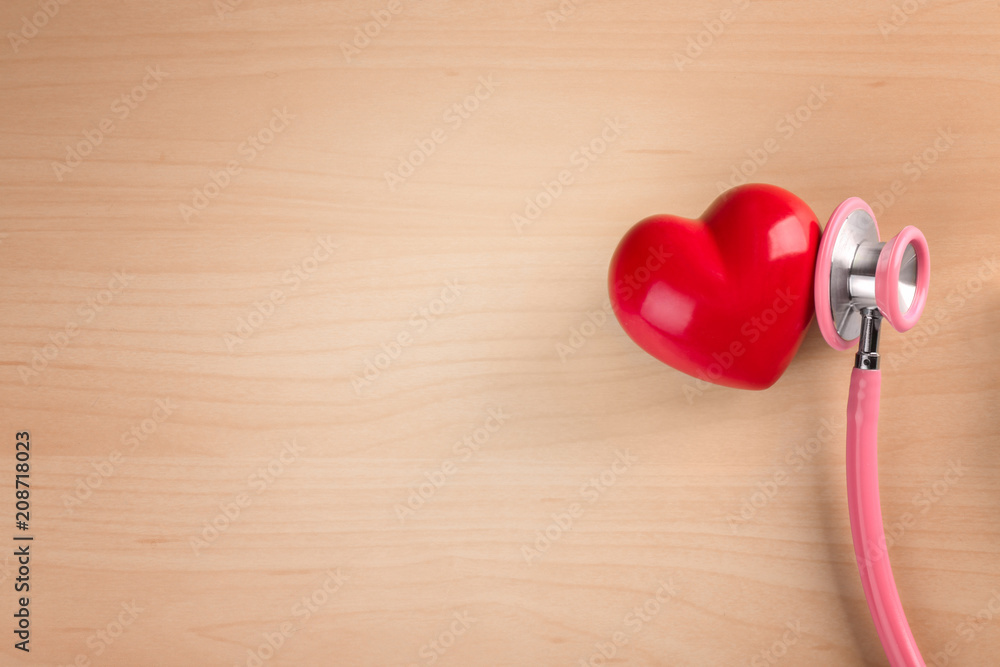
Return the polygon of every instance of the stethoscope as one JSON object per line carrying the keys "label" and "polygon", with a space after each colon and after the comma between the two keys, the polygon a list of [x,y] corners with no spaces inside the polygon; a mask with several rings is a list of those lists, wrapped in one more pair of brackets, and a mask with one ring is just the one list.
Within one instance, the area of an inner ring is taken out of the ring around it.
{"label": "stethoscope", "polygon": [[927,241],[920,231],[910,225],[886,243],[881,242],[875,217],[870,207],[859,198],[850,198],[833,212],[821,239],[814,282],[814,296],[818,326],[826,342],[837,350],[847,350],[855,340],[859,341],[848,394],[846,463],[849,513],[856,559],[867,603],[884,650],[892,667],[925,666],[901,605],[887,553],[879,495],[877,461],[877,430],[881,379],[878,350],[881,319],[885,319],[896,331],[905,332],[916,324],[923,311],[928,294],[930,265]]}
{"label": "stethoscope", "polygon": [[[922,232],[909,225],[887,242],[881,242],[874,212],[861,198],[850,198],[835,209],[820,239],[812,287],[817,321],[824,340],[836,350],[846,350],[857,342],[858,349],[851,377],[847,408],[846,455],[848,502],[855,555],[865,597],[881,643],[892,667],[925,667],[902,607],[888,558],[879,497],[877,459],[877,429],[881,380],[878,347],[882,319],[902,333],[915,326],[923,311],[928,294],[930,266],[928,245]],[[647,299],[657,298],[651,291]]]}

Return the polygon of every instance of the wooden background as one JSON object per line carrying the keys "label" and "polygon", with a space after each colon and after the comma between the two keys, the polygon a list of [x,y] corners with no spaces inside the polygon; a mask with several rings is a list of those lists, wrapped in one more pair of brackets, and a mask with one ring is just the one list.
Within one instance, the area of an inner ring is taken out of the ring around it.
{"label": "wooden background", "polygon": [[[997,212],[1000,208],[1000,5],[995,2],[808,2],[747,0],[682,3],[527,0],[513,2],[220,0],[147,2],[11,0],[0,7],[0,262],[3,514],[0,610],[4,665],[885,665],[862,595],[850,543],[844,483],[844,416],[851,355],[826,348],[814,326],[781,382],[764,393],[701,386],[642,353],[606,313],[605,269],[618,238],[636,220],[659,211],[694,216],[742,172],[798,193],[824,221],[839,201],[856,194],[874,203],[886,236],[911,223],[927,233],[933,257],[932,292],[922,324],[908,335],[886,332],[880,453],[883,501],[897,583],[927,664],[993,665],[1000,650],[1000,352]],[[31,434],[31,653],[14,650],[14,437]],[[553,198],[545,190],[565,170],[569,183]]]}

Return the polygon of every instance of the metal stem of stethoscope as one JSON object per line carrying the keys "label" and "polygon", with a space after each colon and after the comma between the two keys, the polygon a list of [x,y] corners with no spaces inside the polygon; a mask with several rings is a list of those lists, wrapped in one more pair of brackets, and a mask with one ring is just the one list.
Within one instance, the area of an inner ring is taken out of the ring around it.
{"label": "metal stem of stethoscope", "polygon": [[878,370],[880,365],[879,360],[878,346],[882,316],[878,308],[866,308],[861,311],[862,319],[858,351],[855,360],[855,369]]}

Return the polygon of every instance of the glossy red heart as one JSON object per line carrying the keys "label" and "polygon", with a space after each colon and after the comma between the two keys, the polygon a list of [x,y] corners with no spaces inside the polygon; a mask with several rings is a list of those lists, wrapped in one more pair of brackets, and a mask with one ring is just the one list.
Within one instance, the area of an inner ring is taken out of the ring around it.
{"label": "glossy red heart", "polygon": [[628,230],[612,258],[609,275],[609,288],[613,309],[627,334],[648,353],[675,368],[700,379],[736,388],[763,389],[775,383],[789,364],[802,341],[813,314],[812,284],[820,231],[815,213],[795,195],[771,185],[751,184],[732,189],[719,196],[697,221],[663,214],[649,217]]}

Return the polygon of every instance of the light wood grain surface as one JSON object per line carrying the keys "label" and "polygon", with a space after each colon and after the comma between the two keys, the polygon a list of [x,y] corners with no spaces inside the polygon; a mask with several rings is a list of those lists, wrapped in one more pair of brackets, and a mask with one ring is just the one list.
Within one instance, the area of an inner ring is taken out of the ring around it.
{"label": "light wood grain surface", "polygon": [[[933,256],[932,292],[922,325],[908,334],[886,333],[880,453],[883,506],[902,600],[929,665],[987,665],[1000,653],[1000,314],[997,213],[1000,208],[1000,7],[995,1],[817,2],[747,0],[683,3],[528,0],[515,2],[186,0],[169,3],[10,0],[0,10],[0,157],[2,398],[1,663],[23,665],[885,665],[862,594],[851,549],[844,481],[844,416],[851,355],[830,350],[813,327],[793,364],[773,389],[755,393],[701,385],[645,355],[607,314],[606,267],[615,243],[632,223],[655,212],[693,216],[743,174],[793,190],[823,219],[852,194],[872,201],[886,235],[912,223],[927,233]],[[18,569],[13,536],[30,535],[30,654],[14,649]],[[15,529],[15,433],[30,431],[30,528]]]}

